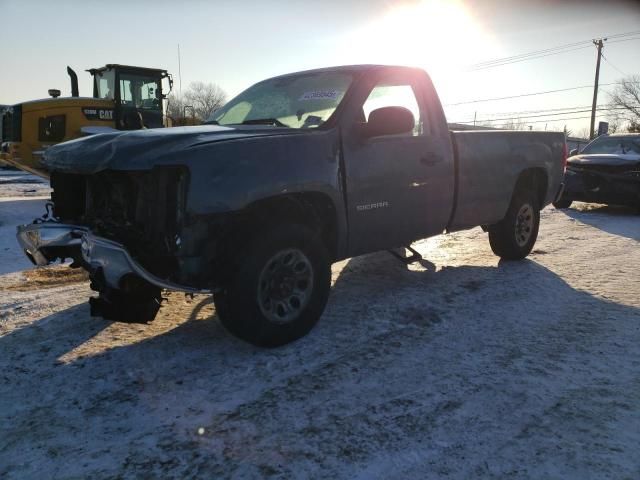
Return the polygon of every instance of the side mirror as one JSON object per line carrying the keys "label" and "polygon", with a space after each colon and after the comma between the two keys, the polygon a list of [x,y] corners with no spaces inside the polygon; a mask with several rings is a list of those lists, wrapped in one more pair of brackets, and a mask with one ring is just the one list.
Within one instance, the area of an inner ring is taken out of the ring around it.
{"label": "side mirror", "polygon": [[569,156],[573,156],[578,154],[579,152],[580,151],[576,148],[571,150],[570,149]]}
{"label": "side mirror", "polygon": [[368,122],[364,124],[362,134],[366,137],[373,137],[387,135],[393,135],[411,132],[414,128],[415,122],[412,112],[404,107],[393,106],[376,109],[369,114]]}

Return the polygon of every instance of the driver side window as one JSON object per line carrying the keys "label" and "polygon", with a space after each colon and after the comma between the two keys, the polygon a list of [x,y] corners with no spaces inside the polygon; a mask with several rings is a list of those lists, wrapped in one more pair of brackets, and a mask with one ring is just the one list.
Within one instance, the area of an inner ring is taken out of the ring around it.
{"label": "driver side window", "polygon": [[409,84],[402,84],[386,82],[381,82],[373,88],[363,105],[364,121],[368,121],[370,113],[374,110],[385,107],[394,106],[398,106],[406,108],[413,114],[414,120],[413,136],[423,135],[423,121],[420,112],[419,104],[413,87]]}

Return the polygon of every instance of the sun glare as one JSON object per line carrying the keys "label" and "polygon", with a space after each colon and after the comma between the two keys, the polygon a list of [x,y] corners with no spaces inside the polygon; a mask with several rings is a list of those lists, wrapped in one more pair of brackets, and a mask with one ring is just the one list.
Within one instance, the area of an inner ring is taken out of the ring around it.
{"label": "sun glare", "polygon": [[427,70],[438,83],[446,84],[455,79],[466,66],[485,59],[487,51],[492,51],[495,57],[497,47],[492,38],[474,18],[468,7],[462,1],[424,0],[419,2],[396,4],[373,21],[355,32],[350,52],[351,56],[359,58],[358,64],[365,58],[367,62],[416,66]]}

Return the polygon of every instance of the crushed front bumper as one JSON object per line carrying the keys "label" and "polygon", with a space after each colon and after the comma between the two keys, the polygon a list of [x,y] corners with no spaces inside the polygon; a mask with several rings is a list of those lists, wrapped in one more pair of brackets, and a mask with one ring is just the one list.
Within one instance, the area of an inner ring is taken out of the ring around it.
{"label": "crushed front bumper", "polygon": [[212,293],[211,291],[177,284],[160,278],[149,272],[133,259],[125,247],[121,244],[108,239],[96,236],[88,228],[51,222],[44,222],[19,226],[17,228],[17,239],[29,259],[36,265],[40,266],[49,264],[57,258],[67,258],[82,259],[83,266],[92,273],[98,272],[105,284],[112,289],[121,289],[123,281],[132,275],[160,288],[188,293]]}
{"label": "crushed front bumper", "polygon": [[76,258],[80,255],[80,250],[81,237],[88,231],[86,228],[74,225],[63,224],[52,222],[43,222],[17,226],[17,239],[25,254],[34,265],[41,266],[47,265],[58,258]]}
{"label": "crushed front bumper", "polygon": [[180,285],[160,278],[150,273],[134,260],[124,246],[111,240],[96,236],[89,231],[81,237],[80,248],[83,259],[92,271],[101,271],[105,282],[111,288],[118,289],[122,287],[122,280],[130,275],[135,275],[160,288],[188,293],[211,293],[211,291]]}

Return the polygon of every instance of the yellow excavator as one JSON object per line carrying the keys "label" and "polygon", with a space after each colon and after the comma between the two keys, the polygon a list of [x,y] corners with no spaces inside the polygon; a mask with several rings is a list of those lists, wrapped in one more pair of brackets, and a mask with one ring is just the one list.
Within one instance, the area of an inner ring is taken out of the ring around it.
{"label": "yellow excavator", "polygon": [[79,97],[77,75],[70,67],[66,67],[71,81],[71,97],[60,97],[60,90],[52,89],[48,91],[51,98],[29,101],[0,108],[0,160],[21,169],[47,178],[49,174],[41,162],[44,151],[54,144],[88,135],[117,130],[128,130],[165,127],[163,101],[167,98],[162,89],[164,78],[168,79],[169,92],[173,84],[171,76],[166,70],[115,64],[108,64],[104,67],[87,70],[93,77],[93,97]]}

